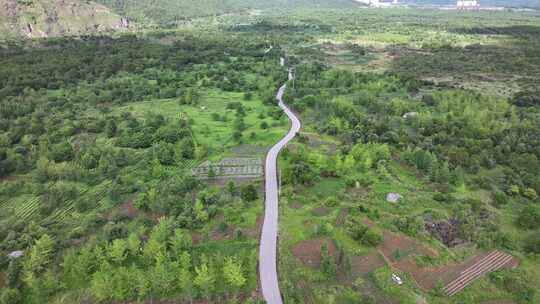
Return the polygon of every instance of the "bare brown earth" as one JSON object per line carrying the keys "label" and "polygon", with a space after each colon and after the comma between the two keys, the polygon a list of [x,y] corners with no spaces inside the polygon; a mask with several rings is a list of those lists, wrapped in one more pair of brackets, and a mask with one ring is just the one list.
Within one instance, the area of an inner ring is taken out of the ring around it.
{"label": "bare brown earth", "polygon": [[336,219],[336,226],[341,226],[344,224],[347,217],[348,213],[349,212],[347,208],[342,208],[339,213]]}
{"label": "bare brown earth", "polygon": [[324,216],[330,213],[331,211],[331,209],[327,207],[321,206],[322,207],[318,207],[311,210],[312,214],[316,215],[317,216]]}
{"label": "bare brown earth", "polygon": [[0,272],[0,288],[3,288],[4,287],[6,283],[5,280],[5,274],[2,272]]}
{"label": "bare brown earth", "polygon": [[293,202],[295,203],[290,204],[290,208],[295,209],[300,209],[304,206],[302,204],[298,202]]}
{"label": "bare brown earth", "polygon": [[[389,263],[391,267],[410,274],[422,290],[428,291],[436,287],[439,282],[445,285],[457,278],[461,272],[473,265],[486,256],[489,252],[482,252],[471,257],[460,263],[452,263],[442,266],[419,266],[415,258],[422,256],[436,258],[440,255],[436,250],[425,245],[416,240],[404,235],[384,230],[382,244],[378,246],[376,251],[363,256],[352,256],[351,261],[351,276],[347,277],[339,272],[340,280],[351,283],[355,278],[360,277],[366,278],[369,273]],[[298,243],[293,249],[293,253],[303,264],[317,269],[321,262],[321,247],[323,243],[327,242],[330,254],[335,257],[337,253],[333,242],[328,238],[318,238]],[[515,257],[502,268],[514,268],[520,263]],[[366,217],[362,222],[372,229],[377,225]],[[514,302],[505,300],[488,302],[483,304],[505,304]],[[381,298],[382,303],[388,299]],[[345,208],[339,214],[345,213]],[[368,292],[376,296],[377,293]],[[396,255],[397,250],[400,254]]]}
{"label": "bare brown earth", "polygon": [[[438,257],[438,252],[430,247],[426,246],[415,240],[406,236],[388,231],[383,231],[383,242],[378,248],[379,250],[392,265],[391,266],[396,268],[411,275],[421,288],[427,291],[433,289],[440,282],[445,285],[457,278],[460,273],[486,256],[489,252],[483,252],[473,256],[461,263],[453,263],[442,266],[422,267],[417,264],[416,257],[424,255],[429,256],[434,258]],[[509,268],[516,267],[520,262],[515,258],[504,266],[504,268]],[[365,273],[375,270],[371,267],[367,266],[356,266],[360,271]],[[376,263],[373,254],[359,258],[364,258],[367,263]],[[371,228],[376,225],[371,221],[366,219],[362,222]],[[395,254],[398,249],[404,256],[397,261]]]}
{"label": "bare brown earth", "polygon": [[336,258],[336,248],[334,243],[328,238],[318,238],[314,239],[303,241],[294,246],[292,250],[293,255],[300,260],[303,264],[311,267],[316,268],[320,267],[321,263],[321,246],[325,243],[327,244],[329,253],[332,257]]}
{"label": "bare brown earth", "polygon": [[15,176],[3,176],[5,177],[0,177],[0,182],[9,181],[14,181],[18,178]]}
{"label": "bare brown earth", "polygon": [[119,212],[124,215],[130,218],[134,218],[138,215],[138,211],[133,204],[133,201],[129,201],[119,206]]}
{"label": "bare brown earth", "polygon": [[254,228],[247,228],[242,230],[243,234],[248,237],[258,239],[261,233],[264,217],[261,215],[257,217],[256,223],[256,227]]}
{"label": "bare brown earth", "polygon": [[[225,187],[230,181],[234,182],[236,186],[240,186],[262,180],[261,179],[261,177],[235,177],[231,176],[231,177],[211,179],[205,180],[205,181],[208,185],[220,187]],[[263,188],[262,182],[260,186],[261,190],[260,193],[264,193]]]}
{"label": "bare brown earth", "polygon": [[[417,264],[415,258],[422,255],[429,256],[436,259],[438,252],[433,249],[421,244],[417,241],[408,237],[387,231],[383,231],[383,244],[379,246],[380,252],[384,254],[388,261],[392,264],[391,266],[396,268],[411,275],[421,288],[427,291],[433,289],[440,282],[445,285],[457,278],[460,273],[486,256],[488,253],[484,252],[471,257],[462,263],[453,263],[438,267],[422,267]],[[514,258],[511,262],[507,263],[503,268],[511,268],[518,265],[519,261]],[[397,261],[395,254],[394,254],[397,249],[405,256]]]}
{"label": "bare brown earth", "polygon": [[307,143],[310,147],[317,148],[325,147],[327,151],[333,154],[337,151],[337,145],[334,143],[325,140],[321,138],[318,134],[303,132],[301,132],[301,135],[307,138]]}
{"label": "bare brown earth", "polygon": [[392,262],[397,262],[395,254],[398,249],[402,254],[409,256],[418,255],[427,255],[433,257],[437,257],[438,253],[434,250],[409,237],[399,234],[384,230],[383,233],[383,243],[377,248]]}
{"label": "bare brown earth", "polygon": [[201,234],[197,232],[192,232],[191,235],[191,237],[193,245],[196,245],[200,243],[203,238]]}
{"label": "bare brown earth", "polygon": [[368,195],[370,190],[369,188],[363,187],[359,186],[361,187],[351,187],[347,189],[347,193],[353,198],[357,200],[361,200],[365,199]]}
{"label": "bare brown earth", "polygon": [[[225,240],[229,240],[234,238],[234,232],[237,228],[235,226],[229,225],[225,231],[219,231],[217,228],[210,232],[208,236],[203,235],[199,232],[192,232],[191,234],[192,244],[196,245],[202,242],[206,238],[214,241]],[[262,216],[258,216],[256,222],[256,226],[252,228],[246,228],[242,229],[243,235],[250,238],[258,239],[260,235],[263,223],[264,218]]]}
{"label": "bare brown earth", "polygon": [[504,300],[491,300],[480,303],[483,304],[514,304],[517,303],[512,300],[506,299],[502,299]]}
{"label": "bare brown earth", "polygon": [[385,265],[386,263],[383,257],[376,250],[375,252],[364,256],[355,256],[351,258],[351,273],[353,277],[355,277],[368,274],[373,271]]}
{"label": "bare brown earth", "polygon": [[[118,304],[142,304],[140,303],[149,304],[188,304],[186,303],[195,304],[214,304],[218,303],[220,304],[231,303],[231,298],[227,298],[223,298],[203,299],[190,300],[186,299],[179,299],[157,300],[154,299],[150,300],[146,300],[142,302],[140,301],[134,301],[112,302]],[[237,296],[237,303],[245,303],[249,299],[261,299],[260,295],[255,291],[249,293],[244,293]]]}
{"label": "bare brown earth", "polygon": [[221,231],[217,229],[219,228],[214,229],[210,234],[210,239],[214,241],[226,240],[230,240],[234,238],[234,233],[235,227],[231,225],[227,227],[228,228],[224,231]]}

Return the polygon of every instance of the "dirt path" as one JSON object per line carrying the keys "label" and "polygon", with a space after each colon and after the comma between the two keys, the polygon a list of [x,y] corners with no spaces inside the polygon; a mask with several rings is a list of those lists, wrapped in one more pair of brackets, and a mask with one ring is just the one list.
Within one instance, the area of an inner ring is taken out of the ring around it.
{"label": "dirt path", "polygon": [[[282,300],[279,288],[277,270],[277,242],[278,220],[278,196],[277,169],[277,157],[279,153],[295,136],[300,129],[301,125],[300,121],[288,107],[283,103],[282,98],[286,88],[286,83],[279,88],[276,97],[279,102],[279,106],[291,120],[291,127],[286,136],[270,149],[267,155],[265,166],[265,214],[263,227],[261,237],[259,253],[259,268],[261,287],[264,298],[268,304],[282,304]],[[293,79],[293,74],[289,71],[289,80]]]}

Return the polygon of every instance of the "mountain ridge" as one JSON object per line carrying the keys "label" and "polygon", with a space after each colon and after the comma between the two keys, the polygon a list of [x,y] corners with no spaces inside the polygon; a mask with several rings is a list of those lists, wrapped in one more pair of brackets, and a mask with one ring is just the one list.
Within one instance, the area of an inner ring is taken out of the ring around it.
{"label": "mountain ridge", "polygon": [[0,0],[0,37],[9,38],[42,38],[64,36],[74,36],[90,34],[106,33],[115,31],[124,30],[130,27],[130,23],[128,19],[120,16],[104,5],[88,1],[66,0]]}

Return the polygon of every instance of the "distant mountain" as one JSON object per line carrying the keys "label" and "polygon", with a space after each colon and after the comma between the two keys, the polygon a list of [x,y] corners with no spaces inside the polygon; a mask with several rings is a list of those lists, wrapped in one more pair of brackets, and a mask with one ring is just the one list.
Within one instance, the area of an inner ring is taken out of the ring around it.
{"label": "distant mountain", "polygon": [[143,21],[152,21],[161,25],[172,25],[177,21],[183,19],[204,16],[208,16],[243,11],[250,9],[289,9],[302,7],[321,8],[348,8],[360,5],[353,0],[94,0],[109,7],[119,14],[128,16],[134,20]]}
{"label": "distant mountain", "polygon": [[[540,0],[479,0],[480,4],[484,6],[492,6],[513,7],[523,7],[540,8]],[[425,5],[454,5],[457,1],[449,0],[403,0],[399,2],[412,4]]]}
{"label": "distant mountain", "polygon": [[88,1],[68,0],[0,0],[0,38],[12,37],[17,38],[23,37],[32,38],[90,34],[115,31],[124,29],[129,27],[129,21],[112,12],[110,9],[102,5]]}

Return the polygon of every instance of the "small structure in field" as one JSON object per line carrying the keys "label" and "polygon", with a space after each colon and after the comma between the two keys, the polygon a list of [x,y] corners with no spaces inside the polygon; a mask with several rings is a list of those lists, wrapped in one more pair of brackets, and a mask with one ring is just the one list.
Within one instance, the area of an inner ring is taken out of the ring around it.
{"label": "small structure in field", "polygon": [[395,5],[399,5],[399,1],[397,0],[354,0],[357,2],[362,3],[371,7],[380,8],[390,7]]}
{"label": "small structure in field", "polygon": [[458,0],[456,6],[458,10],[474,10],[479,9],[480,6],[479,1],[475,0]]}
{"label": "small structure in field", "polygon": [[409,113],[405,113],[402,117],[405,119],[416,117],[418,116],[418,112],[407,112]]}
{"label": "small structure in field", "polygon": [[214,164],[210,161],[205,161],[197,167],[192,170],[192,174],[202,179],[215,178],[257,178],[262,176],[263,170],[263,163],[261,158],[226,158]]}
{"label": "small structure in field", "polygon": [[386,197],[387,202],[396,203],[403,198],[400,194],[396,193],[388,193]]}
{"label": "small structure in field", "polygon": [[17,259],[23,256],[24,254],[24,252],[19,250],[20,251],[14,251],[8,254],[7,257],[11,259]]}
{"label": "small structure in field", "polygon": [[402,285],[403,283],[402,279],[396,274],[394,272],[391,276],[392,280],[398,285]]}

